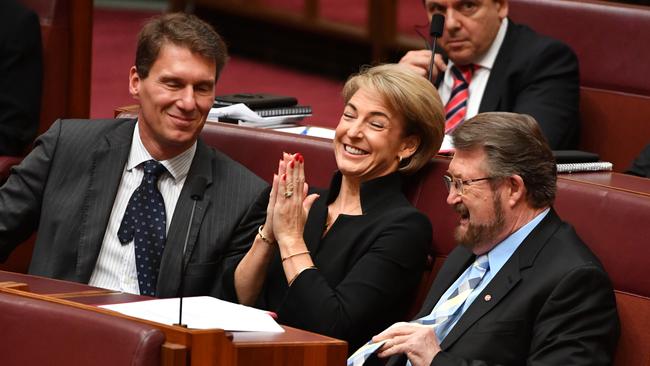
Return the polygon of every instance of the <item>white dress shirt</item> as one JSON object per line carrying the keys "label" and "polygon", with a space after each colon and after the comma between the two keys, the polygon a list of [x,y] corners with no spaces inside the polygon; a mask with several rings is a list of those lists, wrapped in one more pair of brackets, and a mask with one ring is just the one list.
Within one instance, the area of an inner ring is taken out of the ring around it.
{"label": "white dress shirt", "polygon": [[[128,203],[134,191],[141,183],[144,173],[141,163],[153,159],[142,143],[139,133],[139,123],[136,123],[129,155],[114,202],[96,265],[89,282],[90,285],[129,293],[139,294],[139,290],[133,241],[123,245],[119,241],[117,234]],[[167,169],[168,173],[163,173],[158,181],[158,187],[165,203],[166,217],[166,230],[168,231],[178,199],[185,181],[196,150],[196,141],[190,148],[175,157],[159,162]]]}

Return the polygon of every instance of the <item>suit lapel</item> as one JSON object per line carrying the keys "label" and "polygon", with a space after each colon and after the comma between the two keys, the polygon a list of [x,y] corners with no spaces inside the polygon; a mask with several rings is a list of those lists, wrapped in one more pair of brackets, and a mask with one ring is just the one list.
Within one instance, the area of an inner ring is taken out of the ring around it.
{"label": "suit lapel", "polygon": [[84,197],[83,215],[80,221],[80,236],[76,272],[79,279],[84,282],[88,282],[96,263],[101,247],[110,215],[123,172],[129,153],[135,124],[135,120],[129,120],[120,124],[98,144],[97,148],[92,154],[92,165],[89,174],[89,184]]}
{"label": "suit lapel", "polygon": [[508,79],[507,77],[510,67],[510,61],[514,52],[513,47],[515,35],[513,29],[513,23],[509,20],[504,40],[499,50],[487,82],[479,108],[479,113],[499,110],[503,92]]}
{"label": "suit lapel", "polygon": [[[190,224],[189,222],[194,202],[190,196],[191,180],[197,177],[205,177],[208,188],[213,184],[212,177],[213,158],[209,149],[198,139],[196,152],[176,205],[171,223],[168,231],[167,238],[160,267],[157,286],[157,297],[164,297],[176,296],[179,290],[181,274],[181,263],[183,259],[186,266],[195,248],[201,225],[211,201],[210,190],[206,189],[203,199],[196,202],[196,208]],[[184,255],[182,255],[188,228],[188,222],[190,226],[187,246]]]}
{"label": "suit lapel", "polygon": [[[537,255],[542,248],[557,229],[561,222],[552,209],[540,223],[526,238],[484,290],[474,301],[445,338],[441,344],[443,350],[448,349],[455,342],[472,326],[483,316],[498,304],[520,282],[523,272],[532,266]],[[488,301],[485,296],[489,295]]]}

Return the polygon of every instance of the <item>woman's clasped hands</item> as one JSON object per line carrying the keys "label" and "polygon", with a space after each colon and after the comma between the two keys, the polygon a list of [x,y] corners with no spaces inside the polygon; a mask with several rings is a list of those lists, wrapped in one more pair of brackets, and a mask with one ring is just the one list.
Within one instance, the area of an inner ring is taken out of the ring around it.
{"label": "woman's clasped hands", "polygon": [[274,174],[272,187],[268,203],[266,221],[264,226],[265,230],[273,240],[277,241],[283,258],[297,250],[306,250],[303,238],[303,233],[307,215],[314,201],[318,198],[317,194],[308,195],[308,185],[305,180],[304,157],[299,153],[293,154],[283,153],[283,158],[279,161],[277,174]]}

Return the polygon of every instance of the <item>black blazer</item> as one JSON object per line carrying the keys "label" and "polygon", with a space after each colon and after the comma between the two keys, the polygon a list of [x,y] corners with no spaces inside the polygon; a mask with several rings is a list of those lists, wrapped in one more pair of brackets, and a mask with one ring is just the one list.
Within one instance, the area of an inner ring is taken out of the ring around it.
{"label": "black blazer", "polygon": [[[404,318],[409,302],[404,300],[412,297],[421,277],[426,258],[426,250],[431,243],[432,229],[428,218],[412,206],[402,193],[400,173],[396,173],[364,183],[361,187],[362,216],[339,215],[326,235],[322,238],[327,218],[327,207],[338,195],[342,176],[338,172],[333,179],[329,192],[325,190],[318,191],[320,196],[309,212],[303,237],[318,269],[303,271],[288,288],[278,252],[269,265],[266,281],[257,303],[258,307],[276,312],[280,323],[349,341],[350,353],[372,336],[394,322]],[[266,208],[266,203],[260,203],[259,208]]]}
{"label": "black blazer", "polygon": [[42,50],[40,25],[38,17],[34,12],[14,0],[1,0],[0,5],[0,155],[23,155],[36,136],[39,124],[41,105],[42,81]]}
{"label": "black blazer", "polygon": [[[38,236],[29,270],[31,274],[85,283],[89,281],[95,266],[118,187],[130,149],[135,124],[135,120],[58,120],[45,134],[38,138],[34,149],[14,171],[0,191],[0,260],[4,259],[14,247],[38,229]],[[230,254],[231,242],[252,242],[255,231],[265,218],[261,214],[242,226],[242,220],[257,196],[268,185],[259,178],[239,164],[213,149],[209,148],[199,139],[195,156],[188,173],[187,182],[196,176],[203,176],[208,183],[203,200],[198,202],[191,228],[185,259],[188,264],[185,279],[185,295],[221,295],[221,260]],[[158,297],[178,296],[182,252],[192,204],[188,183],[181,191],[169,228],[157,285]]]}
{"label": "black blazer", "polygon": [[[608,277],[598,260],[579,238],[571,226],[561,221],[553,209],[529,235],[483,291],[470,306],[440,345],[442,350],[430,365],[581,365],[590,366],[611,365],[619,334],[619,323],[613,289]],[[429,314],[444,292],[471,263],[475,256],[463,247],[457,247],[450,254],[437,276],[421,310],[416,319]],[[391,358],[388,365],[405,365],[405,356]]]}
{"label": "black blazer", "polygon": [[[579,74],[578,61],[574,52],[564,43],[538,34],[527,26],[514,23],[509,19],[506,35],[493,65],[479,108],[479,113],[496,111],[513,112],[531,115],[536,119],[553,150],[572,149],[577,148],[579,129]],[[443,79],[441,73],[436,85]]]}

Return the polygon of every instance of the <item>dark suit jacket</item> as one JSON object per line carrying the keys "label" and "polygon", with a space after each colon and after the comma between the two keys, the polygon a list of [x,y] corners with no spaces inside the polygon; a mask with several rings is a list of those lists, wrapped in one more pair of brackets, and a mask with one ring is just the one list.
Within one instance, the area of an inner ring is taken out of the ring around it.
{"label": "dark suit jacket", "polygon": [[348,341],[350,353],[372,336],[406,315],[408,302],[402,301],[412,296],[421,277],[426,258],[426,250],[431,240],[432,229],[428,218],[412,206],[402,193],[400,174],[396,173],[371,180],[362,184],[361,195],[362,215],[340,215],[326,235],[322,237],[327,219],[328,205],[338,196],[342,176],[337,172],[330,190],[319,190],[320,196],[310,210],[305,227],[304,238],[317,270],[308,270],[301,273],[289,288],[278,253],[271,261],[264,286],[257,303],[258,307],[276,312],[280,323],[327,335]]}
{"label": "dark suit jacket", "polygon": [[[14,171],[0,191],[0,260],[4,259],[14,247],[38,229],[38,235],[29,272],[36,275],[87,283],[95,267],[113,204],[130,149],[135,120],[58,120],[45,134],[38,138],[34,149]],[[243,227],[241,223],[249,208],[267,184],[245,168],[222,154],[206,146],[199,140],[186,182],[197,176],[203,176],[208,184],[203,200],[198,201],[190,232],[190,238],[184,258],[187,263],[184,286],[186,295],[221,295],[221,260],[230,254],[231,243],[252,241],[256,229],[264,220],[264,215],[251,219]],[[192,205],[188,184],[184,184],[171,221],[163,254],[157,288],[158,296],[169,297],[178,295],[183,247]]]}
{"label": "dark suit jacket", "polygon": [[[561,221],[553,209],[524,241],[484,290],[469,307],[441,344],[441,350],[430,365],[587,365],[592,366],[611,365],[619,334],[619,325],[614,294],[610,281],[598,260],[582,242],[571,226]],[[472,262],[476,256],[463,247],[457,247],[448,257],[436,278],[417,318],[428,315],[445,291]],[[406,359],[402,356],[392,358],[388,365],[403,365]]]}
{"label": "dark suit jacket", "polygon": [[628,174],[634,175],[642,177],[650,178],[650,144],[648,144],[635,159],[630,166],[626,172]]}
{"label": "dark suit jacket", "polygon": [[479,113],[497,111],[522,113],[531,115],[536,119],[553,150],[575,149],[578,143],[579,123],[579,73],[577,57],[569,47],[561,42],[538,34],[525,25],[516,24],[509,20],[505,37],[490,74],[479,108]]}
{"label": "dark suit jacket", "polygon": [[38,130],[41,105],[42,79],[42,54],[41,33],[39,20],[36,14],[14,0],[1,0],[0,5],[0,155],[23,155],[28,145],[32,143]]}

